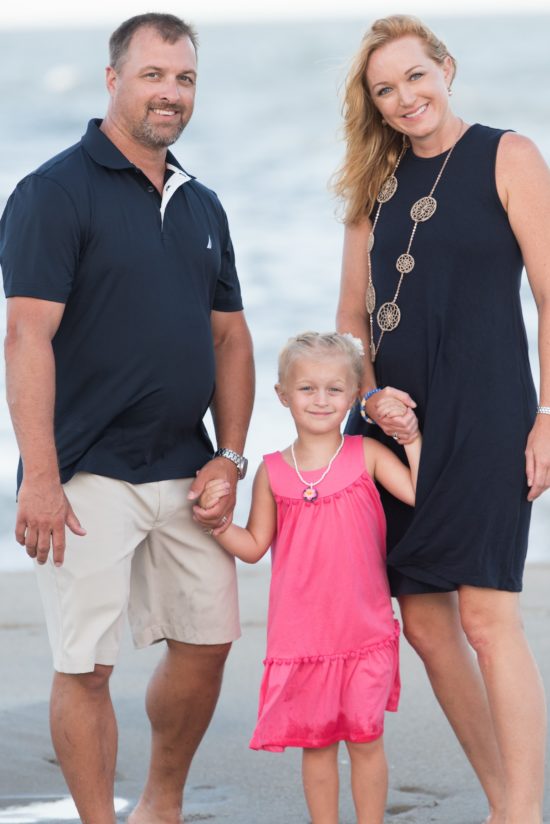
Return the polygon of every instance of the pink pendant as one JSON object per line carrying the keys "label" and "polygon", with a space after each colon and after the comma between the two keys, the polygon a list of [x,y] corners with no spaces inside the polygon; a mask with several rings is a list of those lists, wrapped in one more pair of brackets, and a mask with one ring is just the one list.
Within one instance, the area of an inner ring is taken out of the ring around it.
{"label": "pink pendant", "polygon": [[304,490],[303,495],[304,500],[309,502],[313,502],[317,499],[318,495],[317,490],[313,487],[309,486]]}

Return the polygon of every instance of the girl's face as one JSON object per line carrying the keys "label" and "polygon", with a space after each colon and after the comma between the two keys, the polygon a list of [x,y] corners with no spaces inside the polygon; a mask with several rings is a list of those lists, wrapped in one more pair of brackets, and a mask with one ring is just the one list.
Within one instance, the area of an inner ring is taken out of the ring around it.
{"label": "girl's face", "polygon": [[448,89],[452,79],[452,62],[448,56],[442,64],[438,64],[428,56],[424,43],[417,36],[406,36],[383,45],[371,54],[366,71],[367,84],[374,104],[387,124],[398,132],[406,134],[414,145],[415,140],[430,136],[442,126],[450,113]]}
{"label": "girl's face", "polygon": [[290,409],[298,430],[319,434],[323,434],[332,430],[339,430],[343,421],[358,395],[357,382],[347,358],[343,355],[329,357],[301,357],[292,361],[282,384],[277,384],[276,390],[282,404]]}

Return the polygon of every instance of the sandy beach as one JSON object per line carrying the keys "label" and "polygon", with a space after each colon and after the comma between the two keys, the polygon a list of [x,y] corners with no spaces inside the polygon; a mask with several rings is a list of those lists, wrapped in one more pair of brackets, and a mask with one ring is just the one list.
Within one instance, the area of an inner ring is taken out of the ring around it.
{"label": "sandy beach", "polygon": [[[283,755],[249,751],[247,744],[255,719],[258,687],[262,673],[269,566],[264,563],[254,567],[239,565],[243,636],[232,651],[217,712],[192,767],[185,804],[186,822],[225,821],[234,824],[305,824],[309,821],[300,786],[300,751],[288,750]],[[7,814],[7,807],[66,796],[66,789],[49,740],[47,707],[51,673],[50,654],[33,572],[4,573],[0,580],[0,648],[2,656],[0,691],[0,824],[15,822],[78,820],[65,817],[49,818]],[[390,790],[386,821],[404,824],[481,824],[486,810],[481,792],[431,693],[422,666],[404,641],[402,645],[402,699],[399,713],[387,715],[386,744],[390,766]],[[127,636],[112,684],[120,730],[116,796],[131,803],[138,797],[145,773],[149,746],[148,726],[142,704],[148,676],[162,651],[160,647],[135,652]],[[523,601],[526,628],[546,684],[550,688],[550,565],[531,565],[527,568]],[[346,750],[341,748],[341,824],[351,824],[355,821],[348,783],[349,767]],[[545,821],[550,822],[550,793],[546,794]]]}

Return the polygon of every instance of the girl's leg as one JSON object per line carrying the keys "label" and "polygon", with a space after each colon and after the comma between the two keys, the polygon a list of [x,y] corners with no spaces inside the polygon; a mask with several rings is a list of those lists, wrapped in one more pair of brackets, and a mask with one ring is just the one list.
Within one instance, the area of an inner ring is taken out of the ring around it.
{"label": "girl's leg", "polygon": [[338,806],[339,784],[337,759],[338,751],[338,744],[336,743],[328,747],[303,750],[302,770],[303,786],[312,824],[338,824]]}
{"label": "girl's leg", "polygon": [[357,824],[383,824],[388,785],[387,766],[384,750],[382,736],[375,741],[367,743],[358,743],[346,742],[350,757],[351,765],[351,780],[352,792],[357,818]]}
{"label": "girl's leg", "polygon": [[484,678],[503,767],[506,791],[506,824],[542,824],[542,814],[546,720],[546,711],[543,687],[539,672],[524,635],[517,593],[463,586],[459,592],[460,615],[467,637],[477,654],[480,667]]}
{"label": "girl's leg", "polygon": [[422,659],[436,697],[478,777],[488,799],[490,814],[486,824],[504,824],[504,775],[485,686],[478,666],[461,625],[457,593],[435,593],[402,596],[399,600],[405,636]]}

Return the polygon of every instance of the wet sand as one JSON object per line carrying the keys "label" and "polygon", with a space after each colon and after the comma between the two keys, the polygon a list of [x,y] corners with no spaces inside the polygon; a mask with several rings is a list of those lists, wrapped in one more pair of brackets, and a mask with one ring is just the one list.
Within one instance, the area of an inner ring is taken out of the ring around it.
{"label": "wet sand", "polygon": [[[307,824],[308,819],[300,784],[300,751],[288,749],[284,754],[256,753],[246,747],[255,719],[258,688],[262,672],[269,565],[239,566],[243,637],[233,647],[226,669],[224,685],[216,713],[191,770],[185,806],[186,822],[223,821],[235,824]],[[49,739],[47,706],[51,674],[50,654],[33,573],[4,573],[0,579],[0,650],[1,654],[0,705],[0,814],[17,797],[41,799],[67,794]],[[387,715],[386,744],[390,766],[390,789],[386,821],[402,824],[480,824],[486,812],[481,791],[430,690],[421,664],[404,641],[402,645],[402,698],[399,713]],[[148,676],[162,652],[160,646],[135,652],[127,636],[112,684],[120,731],[117,796],[132,802],[138,797],[146,769],[150,735],[142,703]],[[527,568],[523,606],[526,629],[546,684],[550,688],[550,565],[531,565]],[[344,747],[341,751],[341,824],[351,824],[355,821],[349,789],[349,764]],[[545,821],[550,822],[550,791],[546,794]]]}

